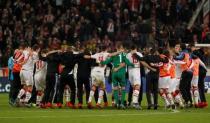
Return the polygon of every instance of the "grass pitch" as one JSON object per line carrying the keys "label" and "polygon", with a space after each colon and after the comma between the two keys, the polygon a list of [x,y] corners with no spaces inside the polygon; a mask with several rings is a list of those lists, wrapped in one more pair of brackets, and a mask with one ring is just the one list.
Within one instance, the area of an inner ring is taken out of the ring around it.
{"label": "grass pitch", "polygon": [[[179,108],[176,112],[165,110],[162,106],[157,110],[146,110],[146,99],[142,102],[143,110],[128,109],[124,110],[119,110],[110,108],[104,109],[69,109],[65,108],[59,109],[37,109],[37,108],[11,107],[8,103],[8,94],[0,94],[0,123],[202,123],[200,122],[206,123],[210,122],[210,108],[198,109],[193,108],[180,110]],[[208,102],[210,102],[210,95],[207,95]],[[162,102],[159,104],[162,105]]]}

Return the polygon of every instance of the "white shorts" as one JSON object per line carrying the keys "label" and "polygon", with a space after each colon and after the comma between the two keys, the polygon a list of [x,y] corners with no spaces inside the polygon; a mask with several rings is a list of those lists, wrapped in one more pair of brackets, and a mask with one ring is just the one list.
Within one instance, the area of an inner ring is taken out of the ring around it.
{"label": "white shorts", "polygon": [[33,71],[21,70],[20,73],[21,85],[33,86]]}
{"label": "white shorts", "polygon": [[140,68],[132,68],[128,70],[129,78],[129,80],[132,86],[137,85],[141,85],[141,79],[140,72]]}
{"label": "white shorts", "polygon": [[91,71],[91,73],[92,85],[99,86],[103,88],[105,88],[105,79],[104,70],[94,69]]}
{"label": "white shorts", "polygon": [[38,71],[40,72],[36,72],[34,76],[35,86],[37,91],[44,91],[44,90],[46,86],[46,71]]}
{"label": "white shorts", "polygon": [[175,91],[176,89],[177,83],[176,82],[176,78],[171,78],[169,82],[169,90],[168,88],[169,93],[171,93]]}
{"label": "white shorts", "polygon": [[167,89],[169,88],[170,82],[169,82],[170,80],[170,76],[165,76],[167,77],[159,77],[159,83],[158,87],[160,88]]}
{"label": "white shorts", "polygon": [[191,86],[193,86],[197,87],[198,86],[198,82],[199,76],[194,76],[192,77]]}

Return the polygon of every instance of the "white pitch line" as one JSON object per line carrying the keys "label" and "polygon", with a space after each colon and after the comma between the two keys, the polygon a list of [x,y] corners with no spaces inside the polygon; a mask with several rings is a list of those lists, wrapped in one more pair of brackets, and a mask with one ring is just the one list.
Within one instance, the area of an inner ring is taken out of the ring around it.
{"label": "white pitch line", "polygon": [[57,119],[62,118],[76,118],[81,117],[79,118],[86,117],[108,117],[123,116],[140,116],[155,115],[164,115],[168,114],[166,115],[172,114],[172,112],[168,113],[167,111],[167,113],[163,112],[158,112],[160,113],[141,113],[129,114],[123,113],[125,114],[121,113],[123,114],[107,114],[91,115],[79,115],[69,116],[71,115],[67,116],[46,116],[48,115],[44,116],[14,116],[16,117],[9,116],[11,117],[5,116],[6,117],[2,116],[1,115],[0,119],[27,119],[42,118],[53,118]]}
{"label": "white pitch line", "polygon": [[[15,117],[11,116],[0,116],[0,119],[33,119],[40,118],[38,119],[53,118],[55,119],[68,118],[66,119],[71,118],[78,118],[93,117],[109,117],[124,116],[142,116],[157,115],[169,115],[177,113],[181,113],[179,111],[175,112],[177,111],[173,112],[160,112],[154,113],[156,112],[152,113],[137,113],[129,114],[125,113],[117,114],[100,114],[96,115],[98,114],[94,115],[95,114],[91,115],[78,115],[70,116],[72,115],[64,116],[54,116],[46,115],[42,116],[44,115],[40,116],[13,116]],[[191,114],[201,114],[199,113],[188,113]],[[210,115],[210,113],[204,113],[209,115]]]}
{"label": "white pitch line", "polygon": [[[10,112],[14,113],[18,113],[16,112],[21,113],[26,113],[24,112],[33,113],[44,113],[48,112],[47,113],[51,112],[55,113],[64,112],[70,112],[68,113],[73,112],[73,113],[76,112],[82,111],[87,112],[91,112],[98,111],[100,110],[95,110],[83,109],[79,110],[75,109],[76,110],[71,109],[67,109],[63,110],[55,109],[57,110],[52,109],[48,110],[49,109],[42,109],[38,110],[40,109],[34,110],[21,110],[21,107],[20,110],[16,110],[6,111],[3,112],[12,113]],[[150,112],[153,113],[178,113],[181,111],[175,110],[174,111],[158,112]],[[115,112],[122,111],[127,111],[125,110],[116,110],[118,109],[114,110],[114,109],[112,110],[106,109],[103,111],[117,111]],[[133,111],[137,112],[138,110],[127,110],[129,111]],[[149,112],[144,112],[148,110],[143,110],[143,112],[147,113],[151,113]],[[140,114],[141,112],[141,110],[139,110]],[[26,107],[25,109],[27,109]],[[161,111],[160,109],[159,111]],[[162,111],[164,111],[163,109]]]}

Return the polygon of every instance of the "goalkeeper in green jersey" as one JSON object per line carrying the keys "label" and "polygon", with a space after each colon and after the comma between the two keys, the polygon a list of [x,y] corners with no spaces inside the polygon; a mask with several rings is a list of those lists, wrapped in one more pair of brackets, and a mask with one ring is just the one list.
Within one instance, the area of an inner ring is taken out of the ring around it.
{"label": "goalkeeper in green jersey", "polygon": [[[124,106],[123,102],[125,102],[126,92],[125,88],[126,84],[126,80],[125,76],[126,72],[126,67],[125,67],[126,65],[130,66],[134,66],[134,64],[130,63],[128,59],[126,58],[126,54],[124,53],[120,53],[117,55],[113,56],[102,62],[100,63],[103,64],[107,64],[111,62],[113,66],[112,75],[112,79],[114,95],[115,105],[116,103],[117,108],[120,108],[125,109],[125,104]],[[124,48],[122,44],[120,44],[116,47],[117,49],[117,51],[122,51]],[[119,100],[119,85],[121,88],[121,101],[120,101]],[[121,105],[120,103],[118,102],[121,102]]]}

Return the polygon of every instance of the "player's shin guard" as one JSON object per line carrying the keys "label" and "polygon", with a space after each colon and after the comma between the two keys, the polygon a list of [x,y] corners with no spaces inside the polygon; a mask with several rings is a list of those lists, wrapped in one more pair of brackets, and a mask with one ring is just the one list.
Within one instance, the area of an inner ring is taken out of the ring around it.
{"label": "player's shin guard", "polygon": [[133,90],[133,103],[136,103],[134,104],[138,103],[139,91],[140,90]]}
{"label": "player's shin guard", "polygon": [[99,93],[98,102],[96,103],[101,104],[102,100],[103,100],[104,90],[100,90]]}
{"label": "player's shin guard", "polygon": [[26,92],[25,89],[22,88],[19,92],[17,98],[20,99],[25,93]]}
{"label": "player's shin guard", "polygon": [[68,88],[65,88],[64,92],[64,96],[67,103],[68,102],[70,101],[70,93]]}
{"label": "player's shin guard", "polygon": [[88,101],[88,103],[91,103],[92,102],[92,98],[93,98],[95,92],[92,90],[91,89]]}

